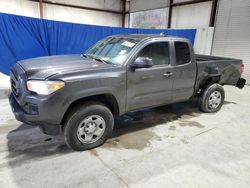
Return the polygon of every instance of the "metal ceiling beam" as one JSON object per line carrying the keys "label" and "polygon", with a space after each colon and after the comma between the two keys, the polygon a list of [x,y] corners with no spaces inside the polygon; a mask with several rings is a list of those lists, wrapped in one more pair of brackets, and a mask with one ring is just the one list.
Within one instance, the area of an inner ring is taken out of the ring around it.
{"label": "metal ceiling beam", "polygon": [[174,3],[170,3],[170,7],[180,6],[184,5],[188,5],[193,4],[205,2],[211,1],[213,0],[192,0],[188,1]]}
{"label": "metal ceiling beam", "polygon": [[214,27],[215,23],[215,20],[217,8],[218,0],[213,0],[212,5],[211,13],[210,18],[209,26],[212,27]]}
{"label": "metal ceiling beam", "polygon": [[168,28],[171,28],[172,12],[172,8],[171,4],[173,4],[173,0],[170,0],[169,12],[168,17]]}
{"label": "metal ceiling beam", "polygon": [[39,4],[40,14],[40,18],[43,19],[43,0],[39,0]]}
{"label": "metal ceiling beam", "polygon": [[[89,10],[103,12],[110,13],[119,14],[123,14],[123,11],[110,10],[97,8],[91,7],[81,6],[69,4],[60,3],[56,2],[46,1],[48,0],[43,0],[43,3],[46,4],[55,5],[67,7],[74,8]],[[29,1],[40,2],[40,0],[39,0],[31,0]],[[125,11],[125,14],[129,13]]]}
{"label": "metal ceiling beam", "polygon": [[122,27],[125,27],[126,11],[126,0],[121,0],[122,10]]}

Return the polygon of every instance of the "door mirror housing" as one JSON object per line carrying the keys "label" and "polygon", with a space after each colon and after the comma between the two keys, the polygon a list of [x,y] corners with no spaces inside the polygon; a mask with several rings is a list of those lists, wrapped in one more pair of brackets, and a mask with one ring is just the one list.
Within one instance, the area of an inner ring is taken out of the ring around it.
{"label": "door mirror housing", "polygon": [[151,59],[147,57],[140,57],[136,58],[136,60],[131,64],[131,68],[132,68],[134,72],[135,69],[142,68],[149,68],[153,66],[153,64],[152,59]]}

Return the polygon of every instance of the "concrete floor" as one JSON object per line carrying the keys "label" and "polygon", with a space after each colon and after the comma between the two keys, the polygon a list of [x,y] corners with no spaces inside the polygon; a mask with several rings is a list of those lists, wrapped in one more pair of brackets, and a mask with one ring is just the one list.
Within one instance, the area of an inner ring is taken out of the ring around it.
{"label": "concrete floor", "polygon": [[9,76],[6,75],[0,72],[0,81],[1,79],[0,84],[0,89],[7,88],[11,87],[10,86]]}
{"label": "concrete floor", "polygon": [[81,152],[73,152],[66,147],[61,137],[54,137],[43,135],[38,128],[22,124],[13,118],[7,99],[0,99],[0,187],[85,187],[157,187],[203,187],[223,187],[228,188],[233,187],[250,188],[250,87],[246,87],[242,90],[232,87],[226,87],[226,101],[220,112],[213,114],[205,114],[200,112],[196,106],[195,101],[170,105],[165,107],[150,109],[140,113],[141,118],[134,120],[124,117],[119,120],[113,136],[105,145],[94,150]]}

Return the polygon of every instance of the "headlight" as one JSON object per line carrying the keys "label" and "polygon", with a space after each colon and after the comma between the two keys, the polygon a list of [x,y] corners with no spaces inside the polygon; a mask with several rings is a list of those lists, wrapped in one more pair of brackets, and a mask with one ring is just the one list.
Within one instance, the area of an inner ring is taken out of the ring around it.
{"label": "headlight", "polygon": [[48,95],[64,87],[65,85],[65,83],[61,81],[50,81],[34,80],[30,80],[26,83],[29,91],[32,91],[38,93],[36,94],[44,95]]}

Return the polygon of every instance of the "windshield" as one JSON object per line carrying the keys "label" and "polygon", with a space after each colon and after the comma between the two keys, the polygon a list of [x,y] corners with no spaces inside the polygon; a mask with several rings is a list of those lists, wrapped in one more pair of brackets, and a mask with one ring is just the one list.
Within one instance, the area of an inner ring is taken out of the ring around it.
{"label": "windshield", "polygon": [[97,59],[101,60],[107,63],[118,64],[122,64],[127,58],[128,54],[139,41],[139,40],[127,38],[117,37],[108,37],[98,42],[89,49],[88,49],[84,55],[90,58]]}

